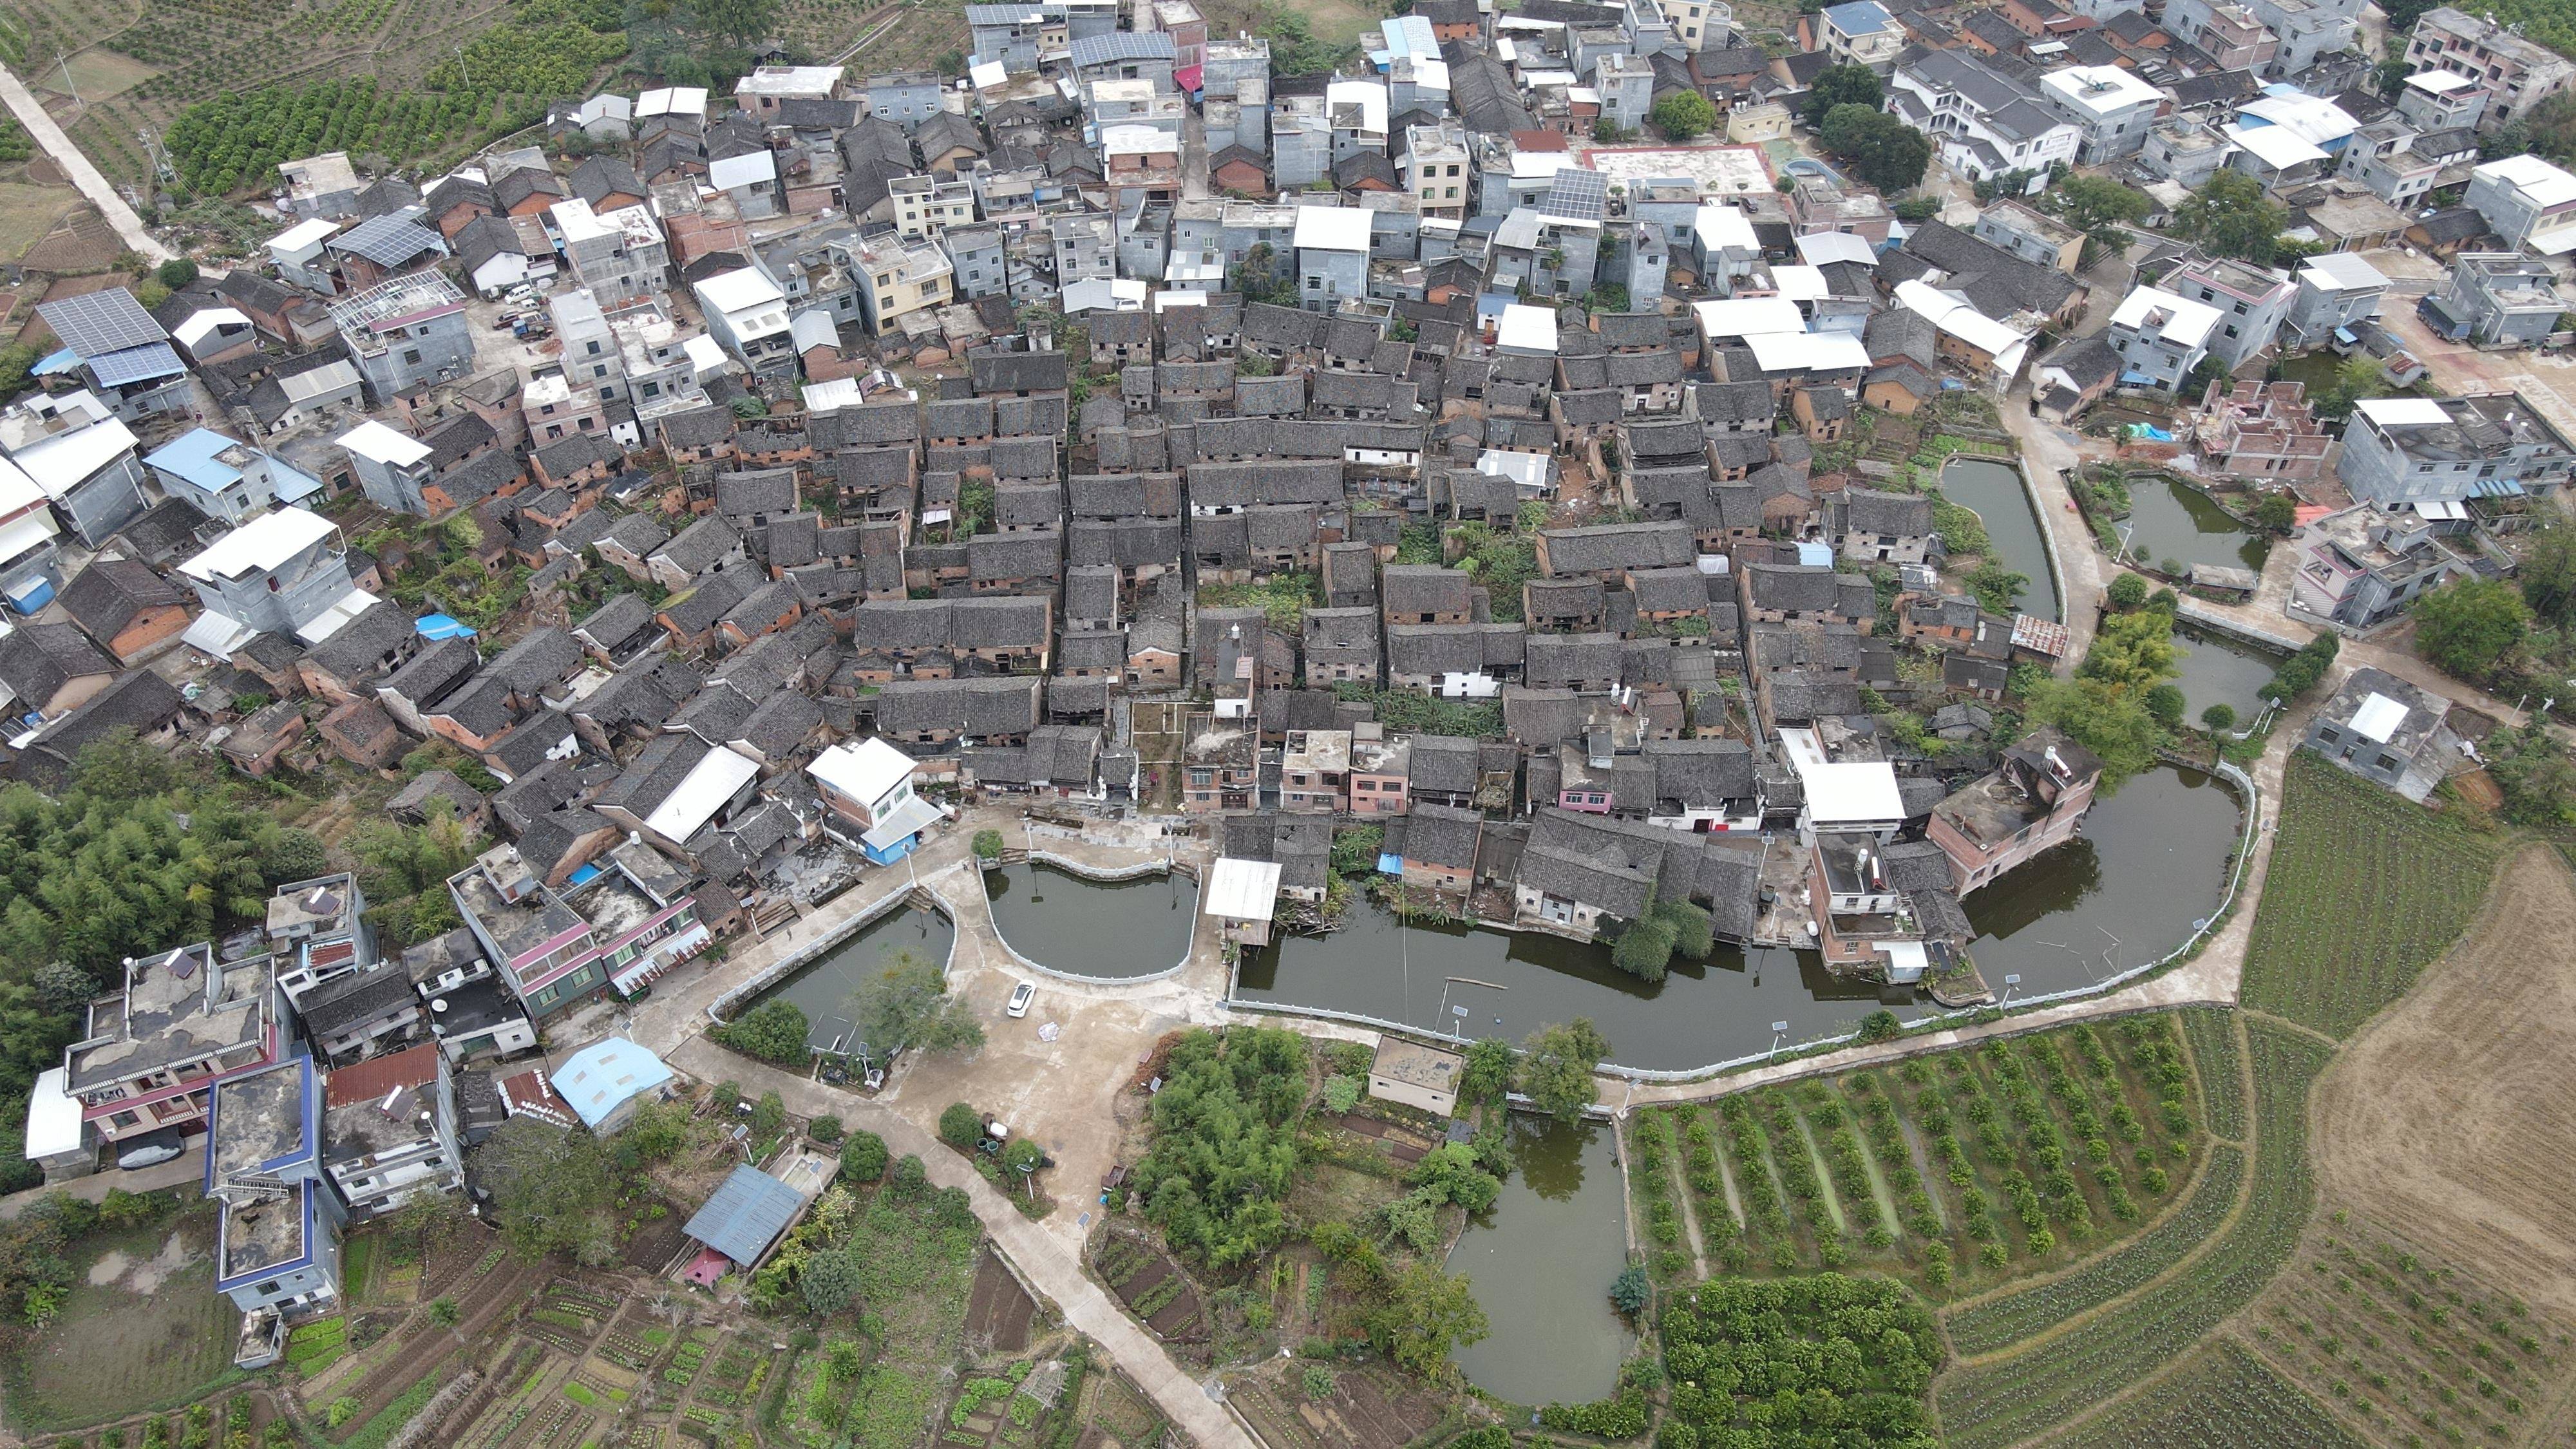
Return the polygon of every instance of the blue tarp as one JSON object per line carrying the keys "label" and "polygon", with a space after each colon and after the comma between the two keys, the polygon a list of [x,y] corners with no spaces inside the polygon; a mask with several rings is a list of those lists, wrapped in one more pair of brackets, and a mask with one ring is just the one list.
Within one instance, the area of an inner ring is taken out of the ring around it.
{"label": "blue tarp", "polygon": [[422,637],[435,642],[452,638],[476,638],[476,631],[449,616],[437,612],[416,619],[416,632]]}
{"label": "blue tarp", "polygon": [[2159,442],[2173,442],[2174,435],[2166,429],[2150,424],[2136,423],[2128,425],[2128,431],[2131,436]]}
{"label": "blue tarp", "polygon": [[604,872],[594,863],[585,863],[569,876],[567,888],[581,886],[596,878]]}
{"label": "blue tarp", "polygon": [[1377,871],[1382,874],[1400,876],[1402,872],[1402,861],[1400,856],[1389,853],[1380,853],[1377,864]]}

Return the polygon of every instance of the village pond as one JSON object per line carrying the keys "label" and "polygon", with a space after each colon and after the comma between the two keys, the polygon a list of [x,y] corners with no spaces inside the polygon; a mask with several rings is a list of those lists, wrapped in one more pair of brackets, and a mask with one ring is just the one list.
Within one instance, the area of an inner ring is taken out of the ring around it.
{"label": "village pond", "polygon": [[2175,681],[2187,697],[2186,718],[2195,722],[2209,706],[2223,703],[2234,709],[2240,730],[2249,726],[2264,705],[2259,689],[2269,682],[2283,658],[2222,636],[2185,628],[2176,630],[2175,643],[2180,652],[2179,673]]}
{"label": "village pond", "polygon": [[[1830,977],[1812,952],[1721,947],[1704,964],[1676,960],[1664,981],[1650,984],[1615,970],[1605,946],[1481,927],[1406,925],[1375,903],[1356,901],[1334,932],[1287,938],[1243,957],[1238,997],[1347,1013],[1471,1039],[1490,1036],[1518,1041],[1542,1025],[1588,1016],[1611,1042],[1611,1062],[1640,1070],[1682,1071],[1759,1054],[1774,1045],[1773,1021],[1787,1021],[1786,1044],[1835,1035],[1881,1004],[1882,988]],[[1992,989],[2003,993],[2005,974],[2018,975],[2018,997],[2081,989],[2111,974],[2151,962],[2181,945],[2221,899],[2242,816],[2229,788],[2205,775],[2159,766],[2095,805],[2080,836],[1964,899],[1976,937],[1969,948]],[[1909,1006],[1898,988],[1901,1016],[1932,1008]],[[1773,848],[1795,848],[1785,834]]]}
{"label": "village pond", "polygon": [[1031,862],[988,869],[982,875],[995,927],[1014,952],[1044,968],[1081,978],[1126,979],[1156,975],[1174,969],[1187,955],[1198,901],[1197,884],[1163,872],[1121,880],[1093,880],[1048,864]]}
{"label": "village pond", "polygon": [[1515,1404],[1577,1403],[1606,1398],[1616,1390],[1619,1367],[1634,1341],[1606,1294],[1626,1264],[1625,1197],[1614,1132],[1609,1126],[1515,1115],[1510,1123],[1512,1169],[1493,1207],[1473,1218],[1445,1262],[1448,1271],[1468,1280],[1490,1323],[1490,1336],[1455,1353],[1456,1362],[1473,1385]]}
{"label": "village pond", "polygon": [[2129,557],[2142,564],[2157,565],[2169,560],[2185,566],[2212,565],[2261,572],[2270,547],[2267,538],[2248,528],[2197,488],[2158,476],[2140,476],[2127,481],[2132,511],[2114,526]]}
{"label": "village pond", "polygon": [[894,910],[865,925],[777,985],[759,994],[759,1002],[786,999],[805,1013],[809,1023],[808,1043],[820,1052],[849,1050],[852,1031],[850,1000],[862,981],[891,964],[899,952],[908,951],[942,969],[948,962],[955,931],[946,917],[936,912],[906,907]]}
{"label": "village pond", "polygon": [[1944,462],[1938,477],[1938,489],[1948,501],[1977,513],[1992,545],[1992,559],[2030,580],[2020,602],[2021,611],[2045,620],[2061,620],[2063,616],[2035,503],[2019,468],[2010,462],[1961,455]]}

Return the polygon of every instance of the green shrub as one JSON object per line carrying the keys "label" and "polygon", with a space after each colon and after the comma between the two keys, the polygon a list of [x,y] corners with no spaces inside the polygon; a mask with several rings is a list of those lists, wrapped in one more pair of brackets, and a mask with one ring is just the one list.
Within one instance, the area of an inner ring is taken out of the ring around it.
{"label": "green shrub", "polygon": [[937,1131],[943,1142],[962,1151],[972,1151],[983,1138],[983,1119],[975,1108],[965,1102],[954,1102],[939,1115]]}
{"label": "green shrub", "polygon": [[889,1152],[884,1140],[875,1133],[862,1130],[849,1133],[842,1143],[839,1175],[841,1179],[861,1184],[873,1184],[883,1179],[888,1168]]}

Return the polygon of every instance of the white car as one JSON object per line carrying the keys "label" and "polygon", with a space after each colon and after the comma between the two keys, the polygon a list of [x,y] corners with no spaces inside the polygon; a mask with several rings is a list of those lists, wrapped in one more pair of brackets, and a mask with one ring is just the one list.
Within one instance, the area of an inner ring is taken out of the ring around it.
{"label": "white car", "polygon": [[1025,1018],[1034,997],[1035,988],[1033,983],[1021,982],[1015,989],[1006,1008],[1006,1013],[1011,1019]]}

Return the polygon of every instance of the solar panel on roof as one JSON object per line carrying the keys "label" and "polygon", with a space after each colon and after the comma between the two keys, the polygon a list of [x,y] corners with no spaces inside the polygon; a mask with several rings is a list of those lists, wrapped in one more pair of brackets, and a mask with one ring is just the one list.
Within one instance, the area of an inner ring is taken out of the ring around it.
{"label": "solar panel on roof", "polygon": [[61,340],[85,359],[96,358],[125,349],[168,340],[168,332],[146,312],[129,291],[118,288],[40,304],[38,312]]}
{"label": "solar panel on roof", "polygon": [[114,388],[138,381],[184,374],[185,368],[169,342],[154,342],[138,347],[129,347],[106,355],[88,358],[87,363],[99,386]]}
{"label": "solar panel on roof", "polygon": [[443,250],[443,243],[437,234],[412,222],[397,217],[385,216],[365,220],[328,244],[334,249],[353,253],[384,266],[393,266],[417,256],[427,250]]}
{"label": "solar panel on roof", "polygon": [[1572,220],[1601,221],[1606,215],[1608,177],[1600,172],[1568,167],[1557,171],[1546,196],[1538,208],[1542,214]]}

